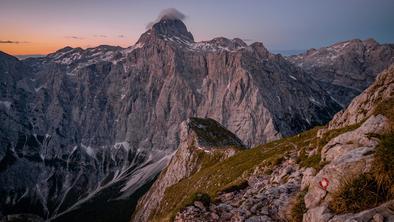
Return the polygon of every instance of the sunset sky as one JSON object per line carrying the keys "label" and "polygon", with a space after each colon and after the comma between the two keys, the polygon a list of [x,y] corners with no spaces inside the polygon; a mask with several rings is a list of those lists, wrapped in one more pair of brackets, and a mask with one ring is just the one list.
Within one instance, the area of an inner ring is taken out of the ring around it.
{"label": "sunset sky", "polygon": [[231,1],[227,0],[171,1],[122,0],[0,0],[0,50],[13,55],[30,54],[46,54],[67,46],[87,48],[103,44],[129,46],[135,43],[149,22],[154,21],[160,11],[166,8],[175,8],[187,15],[185,22],[197,41],[206,40],[220,36],[231,38],[238,37],[245,39],[249,43],[256,41],[262,41],[270,50],[286,50],[316,48],[344,40],[355,38],[365,39],[371,37],[382,43],[394,43],[394,0],[388,0],[272,0],[243,0]]}

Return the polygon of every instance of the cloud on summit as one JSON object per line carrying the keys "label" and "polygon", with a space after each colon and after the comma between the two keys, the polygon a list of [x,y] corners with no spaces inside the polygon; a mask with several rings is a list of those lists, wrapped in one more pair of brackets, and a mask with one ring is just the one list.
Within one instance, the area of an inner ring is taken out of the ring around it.
{"label": "cloud on summit", "polygon": [[162,10],[159,14],[157,18],[153,21],[147,24],[146,29],[150,29],[154,24],[158,22],[162,19],[164,18],[169,19],[177,19],[182,20],[186,19],[186,15],[178,10],[174,8],[169,8]]}

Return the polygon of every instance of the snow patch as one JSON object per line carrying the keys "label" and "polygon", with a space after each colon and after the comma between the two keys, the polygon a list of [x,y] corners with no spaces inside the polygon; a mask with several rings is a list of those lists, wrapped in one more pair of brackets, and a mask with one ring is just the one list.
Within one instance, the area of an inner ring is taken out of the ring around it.
{"label": "snow patch", "polygon": [[308,98],[309,100],[310,101],[315,104],[319,106],[321,106],[321,103],[317,101],[314,97],[310,97]]}
{"label": "snow patch", "polygon": [[2,105],[8,109],[8,111],[11,107],[11,102],[7,101],[0,101],[0,105]]}
{"label": "snow patch", "polygon": [[85,146],[85,145],[81,143],[81,146],[85,151],[88,155],[94,158],[95,158],[95,153],[93,148],[89,146]]}
{"label": "snow patch", "polygon": [[330,98],[338,104],[343,108],[344,108],[344,105],[338,101],[333,97],[330,95]]}
{"label": "snow patch", "polygon": [[126,141],[122,141],[124,142],[118,142],[114,144],[114,148],[117,149],[123,148],[124,150],[129,151],[131,149],[130,144]]}
{"label": "snow patch", "polygon": [[223,46],[219,45],[209,42],[199,42],[191,43],[184,40],[181,43],[185,44],[191,51],[200,51],[213,52],[222,51],[235,52],[246,47],[240,46],[238,46],[232,49],[231,49],[228,47]]}
{"label": "snow patch", "polygon": [[70,154],[70,156],[77,150],[78,146],[74,146]]}
{"label": "snow patch", "polygon": [[294,80],[297,80],[297,78],[291,75],[288,76]]}
{"label": "snow patch", "polygon": [[80,59],[81,59],[82,55],[78,52],[76,52],[74,53],[65,55],[65,53],[55,56],[54,61],[55,63],[69,65],[74,62]]}
{"label": "snow patch", "polygon": [[153,175],[157,175],[168,163],[176,151],[172,152],[174,153],[163,155],[159,153],[151,154],[150,154],[148,159],[145,162],[145,164],[142,164],[140,168],[135,171],[134,173],[121,190],[123,194],[117,199],[123,199],[127,198],[138,189],[141,185],[142,184],[151,180]]}
{"label": "snow patch", "polygon": [[39,87],[34,89],[35,91],[36,92],[37,92],[46,86],[42,85],[40,86]]}

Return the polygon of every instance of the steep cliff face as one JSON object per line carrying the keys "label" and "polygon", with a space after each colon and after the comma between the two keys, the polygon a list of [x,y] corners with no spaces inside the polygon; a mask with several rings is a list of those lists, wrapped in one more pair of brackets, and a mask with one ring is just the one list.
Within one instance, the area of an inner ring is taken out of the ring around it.
{"label": "steep cliff face", "polygon": [[380,102],[389,100],[393,96],[394,90],[394,64],[380,74],[371,86],[366,89],[363,93],[355,98],[349,105],[346,109],[337,113],[334,117],[329,123],[329,128],[331,129],[338,128],[350,125],[359,123],[376,111],[375,108],[376,104],[380,103]]}
{"label": "steep cliff face", "polygon": [[181,124],[181,129],[180,144],[175,154],[172,158],[168,166],[164,169],[147,194],[144,195],[137,206],[137,210],[133,216],[132,220],[139,221],[148,221],[149,218],[154,218],[156,213],[160,211],[162,198],[166,189],[183,179],[188,177],[192,174],[197,173],[202,166],[203,168],[207,160],[212,161],[221,161],[235,154],[237,150],[245,148],[241,141],[232,133],[215,121],[211,119],[206,119],[192,118]]}
{"label": "steep cliff face", "polygon": [[340,42],[331,46],[318,49],[310,49],[306,53],[287,58],[298,66],[307,71],[315,80],[319,82],[322,87],[328,91],[333,98],[345,107],[351,102],[354,97],[358,95],[371,84],[379,73],[394,63],[394,44],[380,44],[371,38],[363,41],[355,39],[350,41]]}
{"label": "steep cliff face", "polygon": [[[66,47],[43,58],[28,59],[22,62],[10,56],[1,54],[1,77],[2,81],[0,110],[1,114],[0,185],[0,201],[2,214],[31,213],[59,221],[85,218],[89,220],[127,220],[130,215],[114,214],[121,209],[132,209],[140,195],[146,187],[164,167],[179,144],[179,124],[191,116],[213,118],[238,135],[247,146],[262,143],[293,134],[326,122],[335,114],[339,107],[318,84],[301,70],[280,56],[273,55],[260,43],[247,45],[239,39],[218,38],[204,42],[196,42],[181,20],[165,18],[154,25],[141,36],[136,45],[126,48],[107,46],[86,49]],[[90,210],[96,208],[97,215]],[[116,219],[112,215],[120,215]]]}
{"label": "steep cliff face", "polygon": [[[394,221],[392,210],[394,203],[393,177],[394,173],[393,163],[394,125],[394,71],[392,67],[379,74],[375,82],[353,101],[347,109],[339,113],[327,126],[310,130],[293,137],[286,138],[237,153],[230,158],[203,168],[197,174],[193,174],[165,190],[165,198],[169,199],[170,195],[183,188],[189,191],[178,191],[183,195],[190,195],[194,192],[207,193],[213,201],[202,206],[198,201],[181,205],[175,213],[162,206],[177,221],[302,221],[307,222],[382,221]],[[193,188],[193,181],[199,181],[199,188]],[[233,173],[231,166],[236,166],[239,172]],[[168,220],[165,216],[159,220]],[[173,203],[172,206],[180,206]]]}

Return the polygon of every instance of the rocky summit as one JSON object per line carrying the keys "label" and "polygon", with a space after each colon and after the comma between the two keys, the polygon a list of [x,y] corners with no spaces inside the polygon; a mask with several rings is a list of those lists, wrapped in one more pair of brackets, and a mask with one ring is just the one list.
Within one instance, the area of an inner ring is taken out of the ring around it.
{"label": "rocky summit", "polygon": [[304,53],[299,55],[288,57],[288,60],[301,67],[307,72],[340,104],[345,107],[351,102],[354,97],[358,95],[371,84],[372,84],[378,74],[394,63],[394,44],[380,44],[373,39],[362,40],[356,39],[340,42],[330,46],[317,49],[311,49]]}
{"label": "rocky summit", "polygon": [[242,143],[239,138],[212,119],[206,119],[192,118],[182,123],[180,144],[165,171],[162,172],[149,191],[140,201],[136,211],[133,216],[133,220],[138,221],[147,221],[162,208],[160,205],[164,197],[166,189],[184,179],[197,172],[209,162],[216,161],[220,161],[228,158],[232,156],[240,149],[246,148]]}
{"label": "rocky summit", "polygon": [[[210,41],[196,42],[181,20],[173,17],[164,17],[149,28],[140,38],[135,45],[125,48],[104,45],[86,49],[67,47],[41,58],[32,58],[21,61],[4,53],[0,53],[0,77],[1,81],[0,110],[0,204],[1,214],[16,218],[31,215],[45,220],[62,221],[80,220],[97,221],[128,221],[140,196],[145,193],[161,170],[167,165],[177,147],[182,143],[181,123],[192,117],[212,118],[229,130],[222,134],[207,134],[208,138],[229,139],[218,144],[209,139],[196,141],[196,148],[204,146],[204,154],[210,146],[244,145],[248,147],[289,136],[328,122],[341,107],[310,75],[281,56],[272,54],[260,43],[247,44],[239,39],[216,38]],[[204,121],[195,119],[197,125],[194,132],[199,135],[204,128],[198,128],[199,124],[204,127]],[[235,133],[239,139],[232,135],[228,131]]]}

